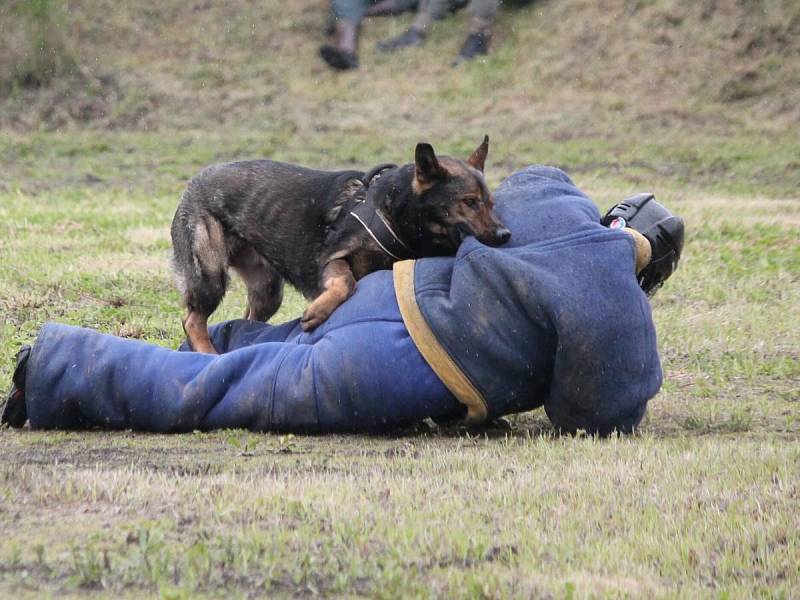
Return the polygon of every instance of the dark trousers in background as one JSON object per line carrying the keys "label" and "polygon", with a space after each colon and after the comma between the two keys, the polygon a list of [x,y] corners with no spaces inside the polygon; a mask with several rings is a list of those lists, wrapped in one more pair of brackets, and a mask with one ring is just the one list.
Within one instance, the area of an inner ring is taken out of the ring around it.
{"label": "dark trousers in background", "polygon": [[[449,14],[456,8],[463,5],[464,1],[452,0],[397,0],[398,8],[406,9],[418,4],[417,13],[412,26],[422,30],[427,30],[433,21],[445,18]],[[471,14],[473,31],[485,31],[490,28],[500,4],[500,0],[470,0],[469,9]],[[374,3],[374,0],[331,0],[331,6],[333,14],[336,19],[345,19],[358,24],[362,21],[369,5]]]}
{"label": "dark trousers in background", "polygon": [[360,23],[364,17],[368,6],[373,3],[372,0],[331,0],[331,9],[333,14],[336,19],[341,19],[350,21],[356,23]]}
{"label": "dark trousers in background", "polygon": [[[452,0],[421,0],[412,27],[426,32],[434,20],[443,19],[452,11],[457,3]],[[470,0],[469,5],[471,20],[470,31],[477,33],[489,33],[501,0]]]}

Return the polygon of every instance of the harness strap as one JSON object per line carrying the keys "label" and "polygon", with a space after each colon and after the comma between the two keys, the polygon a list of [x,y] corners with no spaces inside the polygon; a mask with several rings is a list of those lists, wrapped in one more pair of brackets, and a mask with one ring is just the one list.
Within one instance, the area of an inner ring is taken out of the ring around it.
{"label": "harness strap", "polygon": [[[404,243],[392,228],[386,215],[375,204],[367,192],[353,197],[345,204],[344,208],[350,216],[354,218],[367,232],[384,253],[397,261],[416,257],[413,250]],[[367,190],[373,182],[380,178],[384,171],[398,167],[393,163],[384,163],[374,167],[364,174],[358,182]]]}
{"label": "harness strap", "polygon": [[389,169],[395,168],[398,166],[393,163],[383,163],[374,167],[367,172],[365,174],[362,178],[362,181],[367,187],[371,184],[373,180],[377,180],[381,176],[383,172]]}
{"label": "harness strap", "polygon": [[388,220],[381,210],[374,206],[373,202],[368,198],[364,202],[360,202],[348,213],[356,219],[385,253],[396,260],[403,260],[415,257],[414,253],[398,236],[389,224]]}

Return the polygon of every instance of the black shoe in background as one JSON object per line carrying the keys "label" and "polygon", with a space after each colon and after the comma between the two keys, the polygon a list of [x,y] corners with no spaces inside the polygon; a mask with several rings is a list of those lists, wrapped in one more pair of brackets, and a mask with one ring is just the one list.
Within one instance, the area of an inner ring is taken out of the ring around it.
{"label": "black shoe in background", "polygon": [[456,58],[452,61],[451,66],[455,67],[474,58],[479,55],[487,55],[489,51],[490,35],[485,33],[475,32],[469,34]]}
{"label": "black shoe in background", "polygon": [[423,45],[425,40],[426,34],[421,30],[414,28],[410,28],[398,36],[384,40],[378,43],[377,46],[381,51],[392,52],[407,47],[419,47]]}
{"label": "black shoe in background", "polygon": [[359,66],[357,55],[332,45],[323,45],[319,51],[322,58],[332,69],[343,71],[357,69]]}
{"label": "black shoe in background", "polygon": [[345,19],[338,19],[335,24],[335,34],[336,38],[333,44],[326,44],[319,49],[320,55],[327,64],[332,68],[336,70],[343,71],[357,69],[359,65],[357,55],[358,49],[360,28],[359,24]]}
{"label": "black shoe in background", "polygon": [[17,355],[15,371],[12,376],[12,384],[0,411],[0,424],[9,426],[13,428],[22,428],[27,420],[27,410],[24,393],[26,376],[26,369],[31,350],[31,345],[25,345],[20,350]]}

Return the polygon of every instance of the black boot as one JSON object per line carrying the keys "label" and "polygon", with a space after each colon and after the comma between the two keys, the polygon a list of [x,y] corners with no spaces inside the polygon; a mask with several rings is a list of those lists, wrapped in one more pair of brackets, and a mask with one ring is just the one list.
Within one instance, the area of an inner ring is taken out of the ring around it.
{"label": "black boot", "polygon": [[12,376],[12,384],[1,410],[0,419],[0,424],[7,425],[13,428],[22,428],[27,420],[27,410],[24,393],[26,376],[26,368],[31,349],[30,345],[25,345],[20,350],[17,355],[15,371]]}
{"label": "black boot", "polygon": [[479,55],[487,55],[489,50],[490,34],[479,32],[474,32],[469,34],[456,58],[452,61],[451,66],[456,66],[473,59]]}
{"label": "black boot", "polygon": [[407,30],[398,36],[381,41],[377,45],[380,50],[391,52],[398,50],[402,48],[414,46],[419,47],[423,45],[426,37],[425,31],[412,27]]}
{"label": "black boot", "polygon": [[351,21],[341,20],[336,21],[335,28],[336,40],[334,45],[325,45],[320,48],[320,54],[323,59],[328,65],[337,70],[349,70],[359,68],[357,56],[358,46],[359,26]]}

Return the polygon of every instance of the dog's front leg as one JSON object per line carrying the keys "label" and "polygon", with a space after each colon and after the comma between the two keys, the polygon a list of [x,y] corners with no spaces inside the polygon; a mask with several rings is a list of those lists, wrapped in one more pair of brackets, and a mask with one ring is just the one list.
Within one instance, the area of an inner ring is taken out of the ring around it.
{"label": "dog's front leg", "polygon": [[321,278],[323,291],[311,304],[304,313],[301,319],[301,326],[305,332],[313,330],[327,319],[337,307],[343,303],[353,294],[356,283],[355,278],[346,259],[335,259],[326,264],[323,269]]}

